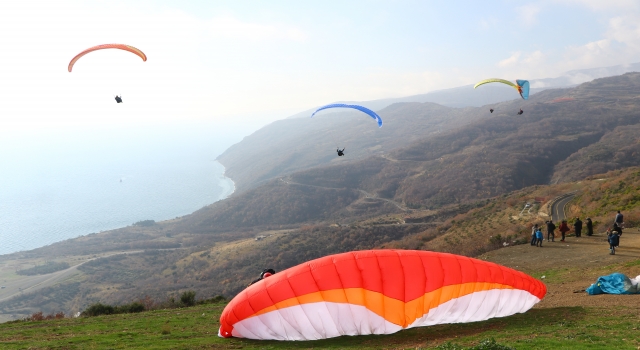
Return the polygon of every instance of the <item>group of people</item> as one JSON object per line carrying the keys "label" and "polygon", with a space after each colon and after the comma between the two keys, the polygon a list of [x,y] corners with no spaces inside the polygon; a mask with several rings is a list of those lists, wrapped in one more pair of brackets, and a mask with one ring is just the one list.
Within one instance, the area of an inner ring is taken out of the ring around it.
{"label": "group of people", "polygon": [[[615,248],[618,247],[624,224],[624,216],[618,210],[614,221],[613,226],[607,230],[607,237],[610,247],[610,254],[615,255]],[[546,221],[547,241],[550,242],[555,242],[555,231],[557,228],[562,235],[560,241],[565,242],[566,234],[571,231],[566,219],[561,221],[560,227],[556,227],[552,220]],[[579,217],[576,217],[573,226],[576,237],[581,237],[583,228],[583,223],[586,227],[586,235],[590,236],[594,235],[592,218],[586,218],[586,225],[581,221]],[[544,235],[542,231],[542,227],[537,224],[533,225],[531,235],[531,245],[533,246],[542,247],[542,243],[544,239]]]}
{"label": "group of people", "polygon": [[[547,234],[547,242],[555,242],[555,230],[558,229],[561,234],[561,242],[565,241],[566,235],[570,230],[567,220],[563,220],[558,228],[551,219],[545,222]],[[533,245],[541,247],[544,239],[544,235],[542,232],[542,228],[537,224],[535,224],[532,230],[532,236],[531,245]],[[576,237],[581,237],[583,225],[583,223],[577,216],[573,225]],[[593,223],[591,219],[587,218],[586,226],[587,230],[587,235],[589,236],[593,235]]]}

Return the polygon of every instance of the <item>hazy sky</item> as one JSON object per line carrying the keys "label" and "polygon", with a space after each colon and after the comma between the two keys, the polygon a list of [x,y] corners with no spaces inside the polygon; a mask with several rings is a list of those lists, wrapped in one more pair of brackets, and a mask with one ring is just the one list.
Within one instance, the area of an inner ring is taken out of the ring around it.
{"label": "hazy sky", "polygon": [[[223,122],[263,124],[311,107],[339,100],[364,100],[411,95],[472,83],[485,77],[534,79],[556,76],[568,70],[640,62],[640,0],[575,0],[361,1],[241,1],[189,0],[165,1],[38,1],[0,1],[0,129],[4,131],[43,127],[108,126],[166,121],[219,120]],[[149,61],[120,50],[105,50],[89,54],[77,62],[72,73],[67,72],[67,64],[74,55],[88,47],[105,43],[126,43],[145,51]],[[122,93],[124,104],[116,104],[112,96]]]}

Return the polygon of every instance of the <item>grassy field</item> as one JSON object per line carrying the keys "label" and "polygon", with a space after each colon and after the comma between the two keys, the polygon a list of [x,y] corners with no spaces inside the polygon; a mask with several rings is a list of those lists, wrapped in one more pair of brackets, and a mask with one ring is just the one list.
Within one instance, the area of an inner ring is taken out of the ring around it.
{"label": "grassy field", "polygon": [[549,291],[542,301],[526,313],[475,323],[442,325],[404,330],[392,335],[345,337],[317,341],[297,342],[257,341],[242,339],[224,339],[217,336],[220,315],[225,304],[208,304],[187,308],[149,311],[140,313],[31,322],[21,321],[0,324],[0,349],[281,349],[439,349],[443,350],[462,349],[506,349],[502,347],[475,347],[489,339],[495,339],[497,344],[517,349],[640,349],[640,295],[610,295],[588,296],[582,291],[601,275],[619,272],[634,277],[640,273],[640,229],[635,228],[626,230],[621,242],[621,247],[616,255],[609,255],[602,233],[589,237],[567,237],[566,242],[545,242],[543,249],[524,244],[488,252],[479,258],[521,270],[545,282]]}
{"label": "grassy field", "polygon": [[370,336],[344,337],[318,341],[298,342],[257,341],[241,339],[222,339],[217,336],[218,318],[225,304],[214,304],[181,309],[164,310],[132,314],[33,322],[15,322],[0,325],[0,344],[3,349],[237,349],[292,349],[296,348],[313,349],[325,348],[332,349],[386,349],[447,348],[447,343],[461,347],[473,346],[486,339],[494,338],[497,343],[519,349],[636,349],[640,348],[638,308],[631,310],[621,307],[606,308],[564,307],[531,310],[525,314],[475,323],[444,325],[412,329],[385,336]]}
{"label": "grassy field", "polygon": [[[603,295],[589,298],[598,298],[597,306],[571,306],[537,307],[524,314],[474,323],[443,325],[405,330],[392,335],[345,337],[317,341],[299,342],[258,341],[242,339],[224,339],[217,336],[220,315],[225,303],[203,305],[187,308],[150,311],[141,313],[32,322],[19,321],[0,324],[0,348],[5,349],[281,349],[452,349],[472,348],[487,339],[494,339],[498,344],[518,349],[640,349],[640,295],[624,296]],[[550,277],[546,282],[551,289],[563,286],[563,279],[551,277],[562,275],[564,268],[558,271],[550,270],[543,271]],[[629,262],[619,263],[619,270],[627,270],[631,267]],[[615,271],[617,266],[607,266]]]}

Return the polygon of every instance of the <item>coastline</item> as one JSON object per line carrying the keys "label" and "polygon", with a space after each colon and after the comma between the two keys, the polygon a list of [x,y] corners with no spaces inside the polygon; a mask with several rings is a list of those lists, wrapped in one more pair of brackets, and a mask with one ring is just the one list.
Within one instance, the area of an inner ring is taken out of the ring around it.
{"label": "coastline", "polygon": [[[16,250],[4,252],[0,252],[0,257],[5,257],[42,248],[68,240],[72,240],[86,236],[95,233],[103,233],[124,228],[130,226],[125,223],[121,223],[120,225],[114,225],[110,227],[103,227],[94,231],[88,230],[72,236],[61,237],[57,240],[49,241],[41,245],[36,245],[26,244],[22,247],[16,246]],[[220,190],[219,194],[206,202],[203,202],[204,206],[207,206],[229,197],[235,193],[236,188],[235,184],[231,178],[225,176],[226,168],[215,159],[215,173],[213,178],[209,177],[209,181],[213,180],[217,183],[212,184]],[[158,223],[165,221],[171,220],[176,217],[179,217],[191,214],[200,208],[194,208],[187,212],[177,213],[169,215],[163,215],[163,218],[156,219]],[[144,220],[144,218],[142,217],[136,220]],[[12,243],[10,240],[8,243]]]}
{"label": "coastline", "polygon": [[226,167],[223,165],[217,160],[214,161],[223,167],[223,171],[221,175],[222,184],[221,182],[222,191],[223,191],[219,199],[214,202],[215,203],[221,200],[227,199],[228,198],[234,193],[236,189],[235,184],[232,179],[226,176]]}

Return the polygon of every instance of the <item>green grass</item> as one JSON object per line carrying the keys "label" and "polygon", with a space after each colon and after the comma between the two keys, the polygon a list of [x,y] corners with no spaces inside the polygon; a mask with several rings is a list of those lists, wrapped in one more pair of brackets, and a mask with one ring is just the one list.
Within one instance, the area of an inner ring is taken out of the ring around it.
{"label": "green grass", "polygon": [[616,308],[600,309],[596,308],[566,307],[543,309],[533,309],[524,314],[481,322],[416,328],[402,331],[392,335],[345,337],[317,341],[297,342],[260,341],[241,339],[222,339],[217,336],[218,320],[224,304],[212,304],[187,308],[155,311],[130,314],[34,322],[16,322],[0,324],[0,348],[5,349],[210,349],[214,348],[237,349],[320,349],[381,349],[426,349],[435,347],[457,349],[474,346],[486,339],[494,338],[497,343],[520,349],[637,349],[640,345],[638,334],[640,327],[637,309]]}

